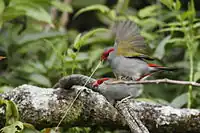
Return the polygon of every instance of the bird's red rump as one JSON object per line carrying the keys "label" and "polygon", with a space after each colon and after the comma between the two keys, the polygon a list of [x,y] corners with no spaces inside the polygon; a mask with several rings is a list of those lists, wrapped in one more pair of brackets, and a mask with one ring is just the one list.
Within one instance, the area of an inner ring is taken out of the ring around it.
{"label": "bird's red rump", "polygon": [[148,64],[149,67],[163,67],[156,64]]}
{"label": "bird's red rump", "polygon": [[100,78],[102,79],[98,79],[97,82],[98,85],[102,84],[104,81],[109,80],[109,78]]}
{"label": "bird's red rump", "polygon": [[107,80],[109,80],[109,78],[100,78],[102,79],[98,79],[97,82],[101,83],[100,84]]}

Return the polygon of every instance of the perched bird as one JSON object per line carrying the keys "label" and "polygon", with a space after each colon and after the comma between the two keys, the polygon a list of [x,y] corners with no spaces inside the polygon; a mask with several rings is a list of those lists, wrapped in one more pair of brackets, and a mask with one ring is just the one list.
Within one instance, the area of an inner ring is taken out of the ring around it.
{"label": "perched bird", "polygon": [[141,94],[143,90],[143,86],[138,84],[133,85],[129,85],[121,83],[115,84],[108,84],[111,83],[115,80],[114,79],[108,78],[102,78],[100,79],[99,79],[93,83],[93,87],[96,87],[96,91],[97,91],[101,94],[112,104],[113,104],[117,101],[122,100],[122,99],[127,97],[130,96],[133,98],[137,97]]}
{"label": "perched bird", "polygon": [[136,24],[131,21],[127,20],[128,21],[121,21],[117,23],[115,23],[112,29],[112,31],[115,35],[115,42],[114,47],[106,49],[101,56],[101,61],[107,60],[113,71],[117,79],[134,80],[140,80],[151,75],[155,72],[166,71],[170,71],[175,70],[174,68],[170,68],[161,66],[154,64],[149,64],[148,65],[147,60],[153,60],[153,58],[148,55],[150,53],[147,46],[144,41],[144,38],[140,35],[139,30]]}

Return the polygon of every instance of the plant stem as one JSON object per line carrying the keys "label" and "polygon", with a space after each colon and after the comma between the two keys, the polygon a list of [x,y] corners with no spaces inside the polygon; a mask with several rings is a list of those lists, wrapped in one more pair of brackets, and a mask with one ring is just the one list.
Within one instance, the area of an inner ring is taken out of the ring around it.
{"label": "plant stem", "polygon": [[[191,82],[193,81],[194,69],[193,64],[194,66],[193,57],[194,53],[193,52],[193,45],[194,41],[193,30],[192,26],[193,28],[193,22],[191,22],[189,26],[190,27],[189,36],[186,37],[188,41],[187,45],[189,53],[190,70],[189,81]],[[194,88],[190,85],[188,89],[188,101],[187,108],[191,108],[193,100],[192,89]],[[185,35],[187,35],[187,31],[185,31]]]}
{"label": "plant stem", "polygon": [[76,59],[77,58],[73,59],[72,71],[71,74],[74,74],[74,71],[76,67]]}
{"label": "plant stem", "polygon": [[77,64],[76,59],[78,54],[80,50],[80,48],[78,48],[76,53],[75,56],[76,54],[75,58],[73,58],[72,73],[70,74],[74,74],[74,72],[76,68],[76,62]]}
{"label": "plant stem", "polygon": [[[190,62],[190,74],[189,79],[191,83],[193,80],[193,70],[194,72],[193,67],[193,52],[190,50],[189,58]],[[188,89],[188,102],[187,107],[190,108],[191,108],[193,98],[192,93],[192,86],[190,85]]]}
{"label": "plant stem", "polygon": [[[193,48],[192,48],[194,41],[193,37],[194,39],[194,37],[192,33],[193,28],[192,28],[193,26],[191,22],[189,26],[190,27],[190,31],[188,32],[184,23],[183,24],[183,20],[181,18],[181,22],[184,29],[184,33],[186,41],[186,45],[189,52],[189,58],[190,66],[190,70],[189,81],[192,82],[193,80],[193,74],[194,76],[193,72],[194,74],[193,70],[194,72],[193,63]],[[188,101],[187,108],[191,108],[192,104],[193,97],[192,94],[192,85],[190,85],[188,89]]]}
{"label": "plant stem", "polygon": [[117,13],[123,13],[128,9],[129,1],[130,0],[118,0],[117,7]]}

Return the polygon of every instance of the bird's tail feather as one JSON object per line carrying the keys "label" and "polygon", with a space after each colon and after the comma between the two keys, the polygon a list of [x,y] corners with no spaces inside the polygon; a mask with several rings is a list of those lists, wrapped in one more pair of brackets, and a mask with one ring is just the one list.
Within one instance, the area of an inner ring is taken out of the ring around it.
{"label": "bird's tail feather", "polygon": [[168,67],[158,66],[160,65],[154,64],[148,64],[150,68],[154,71],[161,71],[159,70],[164,71],[174,71],[178,70],[178,68]]}
{"label": "bird's tail feather", "polygon": [[166,67],[157,67],[157,69],[167,71],[174,71],[178,70],[178,68]]}

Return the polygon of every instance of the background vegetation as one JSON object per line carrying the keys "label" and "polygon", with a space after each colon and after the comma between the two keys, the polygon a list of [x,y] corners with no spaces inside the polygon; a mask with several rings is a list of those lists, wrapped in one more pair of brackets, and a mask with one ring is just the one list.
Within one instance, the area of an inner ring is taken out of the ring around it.
{"label": "background vegetation", "polygon": [[[129,19],[138,24],[141,30],[141,34],[145,37],[146,42],[152,50],[152,55],[157,58],[156,63],[166,66],[171,66],[180,68],[177,72],[163,73],[156,74],[153,78],[167,78],[179,80],[200,81],[200,48],[199,41],[200,37],[199,32],[200,23],[198,7],[200,1],[196,0],[128,0],[36,0],[0,0],[0,55],[4,55],[8,58],[0,62],[0,90],[4,92],[23,84],[32,84],[44,87],[51,87],[63,76],[69,75],[75,73],[85,74],[89,76],[99,61],[100,55],[105,48],[113,45],[113,39],[108,29],[114,21]],[[177,85],[165,85],[145,85],[144,92],[140,99],[152,101],[171,105],[175,107],[185,107],[200,108],[200,101],[199,88]],[[93,77],[96,78],[113,76],[111,70],[105,62],[97,71]],[[89,132],[91,129],[70,129],[71,132]]]}

